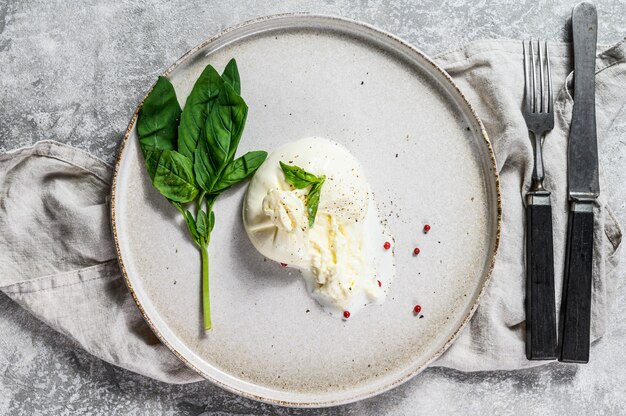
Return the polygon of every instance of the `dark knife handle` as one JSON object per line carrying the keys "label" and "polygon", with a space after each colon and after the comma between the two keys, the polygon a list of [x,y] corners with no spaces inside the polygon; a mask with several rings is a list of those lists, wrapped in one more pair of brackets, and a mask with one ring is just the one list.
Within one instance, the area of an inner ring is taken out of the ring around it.
{"label": "dark knife handle", "polygon": [[565,266],[560,318],[560,341],[559,362],[585,363],[589,362],[591,302],[593,245],[594,214],[592,202],[572,202],[569,216]]}
{"label": "dark knife handle", "polygon": [[526,355],[529,360],[556,360],[557,335],[554,278],[552,214],[549,195],[538,196],[529,195],[527,199],[526,216],[526,297],[525,305],[526,309]]}

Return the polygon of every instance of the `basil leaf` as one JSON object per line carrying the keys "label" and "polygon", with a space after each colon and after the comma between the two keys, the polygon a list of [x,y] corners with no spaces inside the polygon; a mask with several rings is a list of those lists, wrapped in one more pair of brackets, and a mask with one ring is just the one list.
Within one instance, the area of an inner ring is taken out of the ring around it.
{"label": "basil leaf", "polygon": [[210,233],[213,229],[215,224],[215,216],[213,211],[211,211],[209,217],[209,231]]}
{"label": "basil leaf", "polygon": [[312,228],[314,224],[319,204],[320,197],[322,185],[323,185],[326,177],[322,176],[319,182],[315,183],[308,192],[305,200],[307,208],[309,223],[309,228]]}
{"label": "basil leaf", "polygon": [[193,240],[198,243],[198,237],[199,237],[195,221],[193,215],[189,210],[184,210],[183,215],[189,231],[192,236]]}
{"label": "basil leaf", "polygon": [[198,190],[195,185],[191,162],[187,157],[173,150],[163,150],[156,169],[153,184],[164,196],[173,201],[183,203],[192,201],[198,194]]}
{"label": "basil leaf", "polygon": [[233,89],[237,94],[241,94],[241,87],[240,78],[236,62],[234,58],[229,61],[224,70],[222,77],[224,81],[231,85]]}
{"label": "basil leaf", "polygon": [[279,162],[282,170],[285,176],[286,181],[293,186],[298,189],[302,189],[307,187],[318,182],[319,178],[315,175],[312,174],[297,166],[289,165],[282,162]]}
{"label": "basil leaf", "polygon": [[148,95],[138,113],[137,130],[140,144],[143,150],[144,147],[163,150],[174,150],[177,137],[177,128],[181,113],[180,109],[173,86],[167,78],[160,76],[152,90]]}
{"label": "basil leaf", "polygon": [[228,189],[232,186],[250,177],[260,166],[265,160],[267,156],[267,152],[263,151],[251,151],[236,159],[229,164],[224,170],[217,184],[213,188],[214,193],[222,192]]}
{"label": "basil leaf", "polygon": [[[221,173],[223,170],[233,159],[241,137],[247,116],[248,108],[244,101],[233,89],[229,84],[222,82],[222,86],[216,101],[211,107],[206,120],[205,137],[207,148],[206,150],[214,172]],[[205,189],[208,193],[211,190]],[[218,176],[213,179],[217,180]]]}
{"label": "basil leaf", "polygon": [[146,166],[149,176],[153,179],[162,150],[174,150],[177,138],[177,128],[181,114],[181,110],[176,97],[175,91],[170,81],[166,78],[161,76],[145,100],[138,113],[137,126],[137,132],[141,149],[144,156]]}
{"label": "basil leaf", "polygon": [[241,97],[235,93],[230,85],[222,82],[218,97],[211,106],[206,121],[205,135],[200,140],[195,150],[194,167],[194,172],[198,183],[203,190],[208,193],[215,193],[214,186],[228,165],[233,159],[244,127],[247,114],[247,106]]}
{"label": "basil leaf", "polygon": [[154,180],[154,178],[158,164],[160,158],[163,151],[158,149],[149,147],[144,147],[146,148],[142,148],[143,153],[146,167],[148,174],[151,180]]}
{"label": "basil leaf", "polygon": [[199,237],[206,241],[210,231],[209,229],[210,225],[209,225],[206,213],[200,208],[197,214],[196,224],[197,230]]}
{"label": "basil leaf", "polygon": [[201,140],[198,145],[195,151],[195,158],[193,167],[196,181],[201,188],[207,193],[211,193],[214,184],[219,174],[218,167],[214,166],[209,156],[205,140]]}
{"label": "basil leaf", "polygon": [[194,85],[191,92],[187,98],[185,105],[180,118],[180,124],[178,128],[178,151],[193,162],[194,160],[194,152],[197,146],[206,122],[207,116],[213,101],[218,97],[221,87],[224,82],[215,69],[209,64],[204,70]]}
{"label": "basil leaf", "polygon": [[311,186],[306,196],[305,203],[307,207],[307,211],[309,220],[309,228],[313,227],[316,215],[318,209],[321,190],[326,178],[325,176],[317,176],[312,174],[297,166],[292,165],[288,165],[282,162],[279,162],[282,170],[285,176],[286,181],[297,189],[302,189]]}

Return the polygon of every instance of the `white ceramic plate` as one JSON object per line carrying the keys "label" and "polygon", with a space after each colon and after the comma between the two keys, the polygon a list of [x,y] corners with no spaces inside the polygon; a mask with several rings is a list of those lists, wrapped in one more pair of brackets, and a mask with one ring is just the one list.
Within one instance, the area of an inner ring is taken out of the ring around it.
{"label": "white ceramic plate", "polygon": [[[286,142],[308,136],[322,136],[342,143],[360,160],[395,241],[396,278],[384,305],[368,307],[347,321],[331,317],[311,299],[299,274],[263,258],[251,245],[242,227],[241,208],[245,187],[239,187],[220,197],[215,208],[217,222],[210,245],[213,330],[201,334],[200,279],[200,255],[188,236],[180,214],[150,185],[138,146],[133,116],[119,155],[113,188],[112,221],[119,259],[126,282],[144,316],[156,335],[189,366],[225,389],[263,401],[294,406],[326,406],[355,401],[392,388],[424,369],[449,346],[472,314],[489,277],[499,239],[499,214],[498,181],[493,154],[481,123],[467,101],[445,73],[419,51],[394,36],[363,24],[337,18],[298,14],[259,19],[228,30],[190,51],[167,71],[182,104],[203,67],[210,63],[220,70],[232,56],[237,59],[242,79],[242,94],[250,109],[239,153],[254,149],[272,150]],[[413,305],[421,304],[423,318],[413,315]],[[426,222],[433,228],[426,236],[421,229]],[[420,246],[421,255],[413,257],[413,247]]]}

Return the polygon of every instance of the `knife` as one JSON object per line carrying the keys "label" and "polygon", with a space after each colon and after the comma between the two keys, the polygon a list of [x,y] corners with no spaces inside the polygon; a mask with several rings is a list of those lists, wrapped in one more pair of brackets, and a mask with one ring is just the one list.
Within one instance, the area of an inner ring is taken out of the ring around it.
{"label": "knife", "polygon": [[590,326],[594,218],[593,206],[599,192],[595,105],[595,62],[597,35],[597,13],[594,5],[584,2],[574,7],[572,14],[572,25],[574,56],[574,101],[568,149],[568,186],[570,203],[567,236],[563,288],[560,316],[560,331],[559,362],[587,363],[589,359]]}

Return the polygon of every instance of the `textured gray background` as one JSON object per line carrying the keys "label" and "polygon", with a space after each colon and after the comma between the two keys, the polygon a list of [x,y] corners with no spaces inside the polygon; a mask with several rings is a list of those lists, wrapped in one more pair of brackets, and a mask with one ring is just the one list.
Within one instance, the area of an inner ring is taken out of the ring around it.
{"label": "textured gray background", "polygon": [[[44,139],[54,139],[82,148],[113,162],[122,133],[136,105],[158,75],[188,49],[227,26],[262,15],[292,11],[306,11],[338,15],[364,21],[395,33],[431,55],[481,38],[525,38],[539,35],[551,40],[567,40],[567,19],[576,1],[457,0],[393,1],[344,0],[304,1],[143,1],[14,1],[0,0],[0,153]],[[626,287],[620,281],[618,299],[607,335],[595,348],[590,365],[577,367],[555,363],[534,370],[466,374],[444,369],[430,369],[399,388],[375,398],[351,405],[317,411],[279,408],[237,397],[206,382],[183,386],[165,385],[101,362],[34,319],[6,297],[0,294],[0,414],[203,414],[351,414],[565,414],[626,414],[626,330],[621,322],[626,312]],[[612,187],[606,191],[622,225],[626,223],[626,119],[623,111],[601,148],[601,162]],[[598,1],[600,43],[612,43],[626,35],[626,4],[623,0]],[[619,274],[625,276],[624,261]]]}

